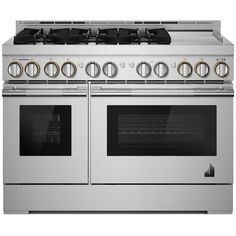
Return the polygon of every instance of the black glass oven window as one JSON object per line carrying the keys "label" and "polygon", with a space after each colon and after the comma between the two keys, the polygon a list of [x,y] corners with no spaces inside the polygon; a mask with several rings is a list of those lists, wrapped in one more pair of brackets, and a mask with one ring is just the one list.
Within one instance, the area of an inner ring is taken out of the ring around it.
{"label": "black glass oven window", "polygon": [[71,106],[57,105],[54,106],[50,105],[21,105],[20,108],[20,156],[71,156]]}
{"label": "black glass oven window", "polygon": [[107,155],[110,156],[216,156],[216,106],[181,106],[107,106]]}

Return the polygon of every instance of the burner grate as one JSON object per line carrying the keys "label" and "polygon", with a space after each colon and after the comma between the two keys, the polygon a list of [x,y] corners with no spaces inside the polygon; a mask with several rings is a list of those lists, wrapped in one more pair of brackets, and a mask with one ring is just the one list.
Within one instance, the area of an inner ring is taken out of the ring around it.
{"label": "burner grate", "polygon": [[109,44],[114,45],[118,44],[122,45],[147,43],[148,44],[171,44],[171,38],[169,34],[166,29],[162,28],[156,29],[146,29],[140,33],[138,28],[134,29],[126,28],[113,28],[97,29],[97,32],[93,33],[92,34],[91,29],[69,28],[50,29],[49,33],[44,33],[43,29],[30,29],[26,28],[23,30],[14,37],[14,44],[34,44],[38,43],[51,44],[87,44],[91,43],[100,44]]}
{"label": "burner grate", "polygon": [[149,44],[170,44],[171,42],[171,38],[168,32],[165,28],[161,28],[157,29],[146,29],[146,34],[148,41]]}
{"label": "burner grate", "polygon": [[62,28],[64,29],[51,29],[49,33],[46,35],[45,40],[45,44],[88,44],[88,40],[90,32],[90,29],[79,29],[71,28],[73,29],[66,28]]}
{"label": "burner grate", "polygon": [[42,41],[43,34],[43,29],[31,29],[25,28],[14,37],[14,44],[35,44]]}

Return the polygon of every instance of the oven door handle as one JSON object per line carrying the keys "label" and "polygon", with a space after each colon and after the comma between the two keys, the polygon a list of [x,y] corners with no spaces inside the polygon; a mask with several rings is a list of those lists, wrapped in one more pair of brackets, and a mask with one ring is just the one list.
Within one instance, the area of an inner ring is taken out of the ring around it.
{"label": "oven door handle", "polygon": [[167,88],[140,87],[114,87],[102,86],[98,86],[91,89],[91,95],[100,96],[106,95],[110,96],[115,95],[124,95],[151,96],[234,96],[234,91],[232,87],[220,87],[198,88],[200,87],[192,88]]}
{"label": "oven door handle", "polygon": [[87,91],[84,89],[66,88],[68,89],[44,89],[36,88],[38,89],[14,88],[4,88],[2,91],[2,96],[87,96]]}

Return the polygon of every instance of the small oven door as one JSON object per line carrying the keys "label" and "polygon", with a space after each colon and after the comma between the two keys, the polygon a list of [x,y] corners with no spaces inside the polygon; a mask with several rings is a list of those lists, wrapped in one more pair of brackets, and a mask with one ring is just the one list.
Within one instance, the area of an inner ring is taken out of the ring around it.
{"label": "small oven door", "polygon": [[163,97],[139,97],[121,97],[117,96],[109,97],[105,97],[98,96],[92,98],[91,113],[92,117],[91,124],[91,165],[92,183],[114,183],[118,184],[127,183],[170,183],[232,183],[232,146],[233,128],[232,130],[233,114],[232,97],[212,97],[206,96],[196,97],[192,96],[186,97],[175,96]]}
{"label": "small oven door", "polygon": [[4,97],[4,147],[4,183],[87,183],[87,113],[87,101],[86,97],[26,97]]}

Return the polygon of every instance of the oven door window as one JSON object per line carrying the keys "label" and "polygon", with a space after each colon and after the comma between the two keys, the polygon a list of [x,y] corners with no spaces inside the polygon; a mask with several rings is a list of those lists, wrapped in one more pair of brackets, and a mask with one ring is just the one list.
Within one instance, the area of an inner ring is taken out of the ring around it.
{"label": "oven door window", "polygon": [[21,105],[20,108],[20,156],[71,156],[71,106],[57,105],[54,106],[50,105]]}
{"label": "oven door window", "polygon": [[216,156],[216,106],[190,106],[175,105],[171,106],[107,106],[107,155],[110,156]]}

